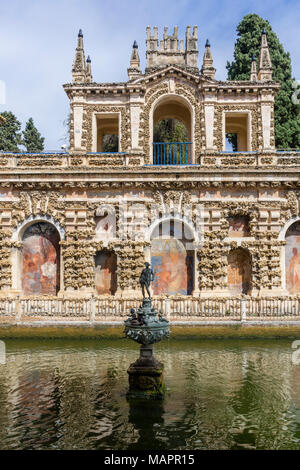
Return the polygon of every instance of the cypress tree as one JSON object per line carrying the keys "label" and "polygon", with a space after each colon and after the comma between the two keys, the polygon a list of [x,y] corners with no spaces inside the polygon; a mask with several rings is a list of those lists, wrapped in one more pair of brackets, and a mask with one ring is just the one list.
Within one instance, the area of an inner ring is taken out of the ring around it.
{"label": "cypress tree", "polygon": [[20,129],[21,131],[21,124],[16,117],[12,112],[5,111],[0,114],[5,118],[5,122],[0,125],[0,151],[11,152],[19,152],[18,144],[19,146],[22,142],[21,135]]}
{"label": "cypress tree", "polygon": [[281,84],[281,88],[275,99],[274,111],[275,125],[275,142],[277,148],[300,148],[300,110],[299,105],[293,103],[292,98],[295,91],[293,87],[294,81],[292,77],[292,71],[290,54],[285,51],[277,36],[274,32],[269,22],[256,14],[248,14],[242,20],[237,27],[237,32],[238,38],[235,44],[234,55],[234,59],[232,63],[227,62],[228,80],[250,80],[251,58],[253,53],[258,60],[260,50],[262,29],[265,28],[273,67],[273,80]]}
{"label": "cypress tree", "polygon": [[41,135],[35,126],[32,118],[29,118],[29,119],[26,124],[25,129],[23,132],[23,143],[25,146],[27,151],[30,152],[40,152],[44,150],[44,141],[45,139]]}

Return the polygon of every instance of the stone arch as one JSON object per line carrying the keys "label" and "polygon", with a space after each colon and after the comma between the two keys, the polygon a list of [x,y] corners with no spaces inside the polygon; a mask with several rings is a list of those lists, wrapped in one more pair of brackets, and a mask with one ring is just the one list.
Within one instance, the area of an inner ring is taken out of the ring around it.
{"label": "stone arch", "polygon": [[[280,256],[281,278],[281,287],[285,293],[287,289],[287,281],[286,283],[287,275],[287,267],[289,264],[288,258],[287,257],[287,253],[286,244],[282,246],[281,247]],[[286,236],[289,229],[292,225],[298,222],[300,222],[300,217],[296,216],[288,220],[282,227],[279,233],[278,237],[278,241],[281,241],[286,242]]]}
{"label": "stone arch", "polygon": [[199,238],[196,230],[193,224],[189,219],[183,218],[179,216],[167,214],[167,215],[163,217],[152,222],[147,231],[145,239],[150,242],[158,228],[161,223],[165,224],[166,223],[170,224],[172,220],[177,223],[182,224],[185,238],[189,237],[192,243],[197,243]]}
{"label": "stone arch", "polygon": [[117,256],[115,252],[111,250],[104,249],[95,253],[95,286],[97,294],[102,295],[114,295],[117,290]]}
{"label": "stone arch", "polygon": [[158,221],[153,227],[150,237],[151,245],[151,260],[152,268],[155,274],[155,279],[153,283],[153,289],[154,295],[166,294],[173,295],[179,294],[184,295],[191,295],[194,290],[195,282],[195,262],[194,237],[190,227],[187,227],[183,220],[169,217]]}
{"label": "stone arch", "polygon": [[[12,269],[12,288],[26,295],[56,295],[62,287],[63,271],[60,246],[60,241],[65,239],[65,232],[62,226],[49,215],[42,215],[35,216],[31,215],[18,225],[14,231],[12,237],[12,242],[17,242],[17,246],[12,249],[11,257]],[[35,251],[35,255],[30,258],[30,251]]]}
{"label": "stone arch", "polygon": [[60,288],[60,235],[55,226],[48,222],[40,221],[27,226],[22,235],[21,262],[21,277],[22,293],[25,295],[56,295]]}
{"label": "stone arch", "polygon": [[[150,128],[149,133],[150,140],[149,144],[150,148],[150,161],[153,162],[153,147],[152,145],[153,141],[154,127],[160,120],[170,118],[176,119],[182,122],[185,126],[187,130],[188,140],[193,143],[194,141],[195,113],[194,107],[186,97],[171,93],[165,93],[157,98],[153,103],[150,110],[149,123]],[[192,150],[191,161],[194,162],[194,145],[192,145]]]}
{"label": "stone arch", "polygon": [[231,250],[228,255],[228,290],[233,294],[249,294],[251,290],[252,267],[251,258],[250,252],[246,249],[240,247]]}
{"label": "stone arch", "polygon": [[293,220],[288,222],[285,232],[284,238],[286,242],[284,249],[284,268],[282,271],[285,287],[290,294],[298,294],[300,291],[300,220],[298,217],[297,220]]}
{"label": "stone arch", "polygon": [[24,233],[27,228],[31,225],[38,222],[47,222],[51,224],[56,228],[60,235],[61,240],[65,240],[65,231],[61,224],[55,220],[52,216],[45,214],[47,215],[36,215],[38,216],[31,215],[28,217],[16,227],[13,233],[12,237],[12,241],[21,241]]}

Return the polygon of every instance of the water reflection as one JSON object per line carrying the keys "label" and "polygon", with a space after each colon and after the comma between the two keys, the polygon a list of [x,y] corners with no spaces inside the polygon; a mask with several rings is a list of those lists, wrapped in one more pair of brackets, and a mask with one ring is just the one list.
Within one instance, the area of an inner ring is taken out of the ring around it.
{"label": "water reflection", "polygon": [[122,340],[102,341],[7,341],[7,363],[0,366],[0,449],[249,449],[300,449],[300,367],[292,364],[290,342],[282,341],[186,341],[167,341],[156,348],[157,356],[165,363],[165,381],[168,389],[164,402],[126,401],[126,394],[128,386],[127,367],[137,358],[138,349]]}

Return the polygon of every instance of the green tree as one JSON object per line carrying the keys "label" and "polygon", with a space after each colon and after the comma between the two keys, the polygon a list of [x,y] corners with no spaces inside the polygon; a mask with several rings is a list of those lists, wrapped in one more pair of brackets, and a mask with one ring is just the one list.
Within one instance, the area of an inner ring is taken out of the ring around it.
{"label": "green tree", "polygon": [[260,49],[262,28],[266,30],[271,59],[273,67],[273,80],[281,83],[281,88],[275,99],[274,113],[275,123],[275,141],[277,148],[295,148],[300,147],[300,107],[292,103],[292,96],[294,92],[290,54],[285,51],[277,36],[272,29],[268,21],[255,14],[248,14],[242,19],[237,28],[237,32],[238,38],[235,44],[234,59],[231,63],[227,62],[228,80],[249,80],[250,76],[251,62],[252,53],[258,60]]}
{"label": "green tree", "polygon": [[5,111],[0,114],[5,118],[5,122],[0,125],[0,150],[8,152],[19,152],[18,145],[22,145],[21,131],[20,133],[21,128],[21,124],[16,117],[12,112]]}
{"label": "green tree", "polygon": [[44,150],[44,141],[45,139],[41,135],[35,126],[32,118],[29,118],[29,119],[26,124],[25,129],[23,132],[23,142],[22,142],[28,152],[40,152]]}
{"label": "green tree", "polygon": [[105,152],[118,152],[118,135],[112,134],[105,134],[103,137],[103,146],[102,151]]}
{"label": "green tree", "polygon": [[154,142],[187,142],[187,133],[186,128],[183,123],[175,119],[163,119],[156,124],[154,128]]}

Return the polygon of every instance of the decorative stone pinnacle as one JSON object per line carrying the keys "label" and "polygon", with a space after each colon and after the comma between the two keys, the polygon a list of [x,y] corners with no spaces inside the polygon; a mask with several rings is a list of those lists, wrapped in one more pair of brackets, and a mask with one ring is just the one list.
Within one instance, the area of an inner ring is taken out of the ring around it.
{"label": "decorative stone pinnacle", "polygon": [[258,80],[261,81],[268,81],[272,80],[272,64],[268,45],[267,36],[265,28],[262,29],[261,44],[260,53],[259,57]]}
{"label": "decorative stone pinnacle", "polygon": [[212,55],[210,49],[210,43],[208,39],[207,38],[205,45],[205,50],[203,58],[203,64],[201,70],[202,75],[214,79],[215,74],[216,70],[213,66],[213,60]]}
{"label": "decorative stone pinnacle", "polygon": [[72,74],[73,82],[76,83],[85,83],[87,78],[86,73],[86,63],[84,51],[83,40],[83,34],[81,29],[80,29],[78,34],[77,45],[74,62],[73,61]]}
{"label": "decorative stone pinnacle", "polygon": [[132,51],[129,68],[127,69],[128,73],[129,80],[135,79],[141,75],[140,62],[140,60],[138,50],[138,45],[136,40],[135,39],[132,47]]}
{"label": "decorative stone pinnacle", "polygon": [[257,81],[257,68],[256,59],[254,54],[252,54],[251,61],[251,68],[250,77],[250,81]]}

